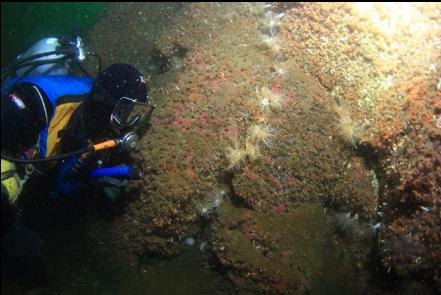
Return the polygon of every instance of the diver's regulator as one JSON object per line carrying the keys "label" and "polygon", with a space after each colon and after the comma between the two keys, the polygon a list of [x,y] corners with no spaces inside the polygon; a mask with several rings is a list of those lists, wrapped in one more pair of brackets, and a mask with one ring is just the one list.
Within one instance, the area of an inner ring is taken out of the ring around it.
{"label": "diver's regulator", "polygon": [[138,142],[138,138],[137,134],[133,131],[127,133],[122,137],[118,139],[114,139],[90,146],[89,147],[72,152],[56,156],[46,158],[42,159],[32,159],[28,160],[15,158],[3,155],[1,155],[1,158],[8,161],[21,164],[32,164],[43,163],[53,161],[58,161],[75,155],[102,150],[115,147],[119,147],[121,151],[125,152],[129,152],[133,150]]}
{"label": "diver's regulator", "polygon": [[133,150],[136,146],[138,142],[138,137],[136,133],[132,131],[124,135],[123,138],[119,139],[118,140],[118,144],[124,152],[128,152]]}
{"label": "diver's regulator", "polygon": [[[32,164],[41,163],[58,160],[61,160],[73,155],[102,150],[110,148],[117,147],[123,152],[130,152],[136,147],[138,140],[138,136],[134,131],[130,131],[120,138],[111,140],[71,153],[43,159],[30,160],[16,159],[2,155],[1,164],[1,186],[2,198],[4,194],[12,205],[15,203],[29,177],[32,172],[33,168]],[[26,164],[26,175],[22,179],[18,174],[14,162],[22,164]]]}
{"label": "diver's regulator", "polygon": [[125,152],[129,152],[133,150],[137,144],[138,140],[138,138],[137,134],[133,131],[127,133],[122,137],[118,139],[114,139],[98,144],[94,145],[92,151],[96,151],[114,147],[119,147],[121,151]]}

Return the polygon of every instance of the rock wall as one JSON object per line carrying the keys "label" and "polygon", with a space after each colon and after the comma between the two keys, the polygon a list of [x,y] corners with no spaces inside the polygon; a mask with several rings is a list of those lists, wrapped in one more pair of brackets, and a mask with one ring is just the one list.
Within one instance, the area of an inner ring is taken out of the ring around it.
{"label": "rock wall", "polygon": [[[127,205],[112,222],[96,223],[92,231],[97,239],[108,241],[108,248],[124,257],[155,254],[169,256],[180,252],[183,238],[191,236],[208,240],[215,258],[235,284],[246,289],[273,292],[303,294],[312,288],[312,277],[324,269],[319,258],[325,242],[332,239],[330,223],[324,220],[323,206],[359,217],[359,223],[371,227],[376,223],[381,229],[378,245],[386,270],[390,267],[403,276],[415,273],[439,283],[439,163],[439,94],[432,69],[426,70],[422,66],[439,68],[439,56],[415,43],[412,33],[405,33],[397,42],[390,33],[385,35],[373,20],[359,14],[356,7],[349,4],[317,3],[297,4],[193,3],[180,6],[152,35],[158,38],[144,38],[145,33],[152,29],[143,17],[147,12],[132,4],[129,15],[138,16],[126,24],[135,32],[116,38],[106,25],[95,29],[100,33],[94,44],[107,63],[118,61],[130,62],[149,74],[152,90],[150,95],[158,107],[134,157],[145,173],[144,179],[132,185],[127,195]],[[422,39],[439,48],[439,26],[420,35]],[[417,5],[416,9],[430,24],[437,21],[431,7]],[[418,251],[402,257],[402,248],[416,244]],[[275,265],[291,262],[282,272],[275,272]],[[315,227],[289,226],[289,224],[320,223]],[[121,44],[131,44],[132,54]],[[413,74],[419,76],[421,81],[410,80]],[[302,251],[304,255],[301,259],[295,251]],[[396,116],[400,111],[408,115]],[[143,48],[147,39],[149,48]]]}

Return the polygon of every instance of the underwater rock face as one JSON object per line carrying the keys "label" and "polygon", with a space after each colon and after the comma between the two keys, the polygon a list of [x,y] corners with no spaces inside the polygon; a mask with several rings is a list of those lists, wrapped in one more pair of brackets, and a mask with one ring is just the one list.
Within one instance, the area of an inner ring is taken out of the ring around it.
{"label": "underwater rock face", "polygon": [[[167,34],[157,40],[156,47],[166,55],[173,55],[173,48],[187,48],[188,52],[182,59],[183,68],[173,69],[157,78],[152,86],[152,99],[159,104],[152,120],[152,127],[141,142],[140,151],[135,157],[146,175],[144,180],[134,184],[128,194],[138,196],[128,204],[124,214],[117,219],[111,230],[123,248],[133,253],[142,253],[146,250],[170,255],[179,251],[179,239],[199,232],[200,209],[214,189],[227,185],[234,193],[235,201],[262,212],[283,212],[283,208],[291,203],[325,199],[328,189],[338,177],[338,173],[345,169],[343,160],[349,152],[335,134],[336,117],[322,87],[295,64],[287,61],[278,65],[283,68],[274,75],[273,56],[259,46],[260,42],[254,23],[258,17],[250,11],[246,5],[234,4],[209,4],[197,3],[182,8],[180,12],[167,27]],[[230,166],[227,150],[232,147],[245,151],[237,165]],[[261,106],[266,99],[269,107]],[[197,30],[183,30],[194,26]],[[222,31],[214,30],[222,25]]]}
{"label": "underwater rock face", "polygon": [[[116,2],[112,3],[108,3],[108,7],[104,10],[103,15],[98,24],[90,31],[86,42],[93,48],[103,61],[103,68],[107,65],[115,63],[128,63],[134,66],[147,77],[149,72],[158,70],[151,59],[154,48],[154,40],[163,32],[162,30],[179,10],[182,4],[176,3],[157,3]],[[94,62],[85,65],[91,74],[95,74],[97,70],[97,64]]]}
{"label": "underwater rock face", "polygon": [[[435,120],[441,116],[441,93],[433,91],[435,83],[429,83],[416,79],[397,85],[395,91],[404,96],[404,105],[390,104],[398,110],[400,115],[395,117],[384,116],[391,127],[386,131],[379,130],[379,140],[373,143],[380,155],[380,164],[382,176],[385,180],[384,217],[385,226],[381,230],[380,242],[383,250],[381,254],[385,267],[396,272],[403,277],[415,276],[434,281],[441,287],[441,208],[441,131]],[[406,122],[404,127],[401,122]]]}
{"label": "underwater rock face", "polygon": [[211,232],[213,251],[220,263],[226,270],[228,276],[233,283],[242,289],[247,290],[273,293],[294,294],[304,294],[311,290],[313,283],[320,275],[323,270],[326,252],[330,237],[330,227],[325,221],[324,208],[317,204],[311,204],[291,208],[284,214],[270,214],[228,205],[213,224]]}
{"label": "underwater rock face", "polygon": [[331,207],[344,212],[352,212],[353,215],[356,214],[361,218],[368,220],[376,217],[379,184],[374,171],[367,169],[363,159],[358,157],[352,157],[347,162],[346,169],[340,176],[340,177],[330,191],[330,195],[328,203]]}
{"label": "underwater rock face", "polygon": [[[215,255],[234,283],[246,289],[287,293],[291,288],[300,295],[310,290],[310,280],[323,266],[311,256],[324,246],[318,240],[311,240],[311,249],[304,261],[296,256],[296,247],[303,247],[283,235],[287,231],[299,236],[306,244],[308,229],[278,227],[261,229],[268,225],[310,219],[296,210],[311,203],[323,202],[337,209],[381,222],[379,246],[386,269],[390,267],[404,277],[414,274],[439,282],[440,172],[439,94],[424,89],[436,89],[436,81],[427,85],[420,84],[402,90],[416,81],[405,81],[399,89],[391,87],[390,71],[398,72],[399,61],[384,61],[384,51],[391,50],[393,43],[388,36],[378,43],[368,38],[381,37],[381,32],[370,33],[372,26],[362,26],[366,21],[353,13],[353,8],[347,4],[318,3],[261,5],[225,3],[193,3],[183,6],[162,30],[153,44],[159,55],[171,59],[165,72],[151,77],[152,99],[158,105],[150,128],[142,139],[139,151],[134,157],[143,169],[146,178],[132,186],[126,195],[133,196],[124,211],[109,225],[98,226],[97,235],[109,242],[106,247],[120,255],[154,253],[169,256],[180,252],[181,240],[187,236],[198,237],[208,228]],[[205,214],[207,200],[224,185],[228,187],[231,202],[224,202],[217,214]],[[380,161],[375,170],[381,183],[360,157],[360,146],[367,146]],[[268,257],[275,257],[279,263],[284,263],[285,255],[296,262],[284,272],[276,272]],[[411,49],[405,57],[413,63],[407,66],[404,76],[411,76],[418,51]],[[126,59],[125,52],[119,50],[111,53],[102,51],[110,61]],[[412,95],[405,103],[393,95],[405,90]],[[327,230],[317,229],[311,237],[325,236]],[[260,229],[259,238],[246,238],[256,232],[256,224]],[[410,118],[395,116],[403,110],[408,111]],[[428,112],[419,101],[425,101],[433,107]],[[405,247],[413,247],[416,252],[405,252]],[[321,215],[312,209],[311,214],[319,219]],[[148,69],[147,59],[140,67]],[[245,218],[241,214],[252,218],[248,224]],[[395,98],[389,102],[382,96]],[[139,45],[146,41],[139,37]],[[303,262],[311,262],[309,269]]]}
{"label": "underwater rock face", "polygon": [[[398,274],[404,281],[414,278],[427,280],[441,290],[440,268],[441,248],[440,225],[441,221],[440,160],[440,131],[441,93],[439,89],[439,80],[441,64],[440,45],[439,4],[423,4],[396,6],[369,4],[370,10],[364,4],[336,3],[307,3],[288,6],[281,26],[280,35],[289,40],[290,47],[281,51],[300,64],[322,84],[340,107],[344,105],[346,109],[335,109],[341,122],[342,135],[348,139],[359,139],[361,145],[371,151],[364,157],[376,163],[375,171],[379,178],[380,197],[375,219],[381,226],[378,244],[386,273]],[[336,183],[334,193],[347,194],[354,181]],[[386,23],[396,23],[391,29]],[[425,23],[416,31],[415,26]],[[400,24],[399,18],[407,20]],[[283,8],[290,4],[279,4]]]}

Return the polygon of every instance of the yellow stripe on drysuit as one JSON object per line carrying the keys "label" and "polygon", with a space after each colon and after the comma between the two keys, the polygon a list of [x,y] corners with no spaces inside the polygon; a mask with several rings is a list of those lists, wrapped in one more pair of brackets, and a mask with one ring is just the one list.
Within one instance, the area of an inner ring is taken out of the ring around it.
{"label": "yellow stripe on drysuit", "polygon": [[46,157],[49,157],[61,154],[61,142],[60,131],[65,130],[73,114],[78,107],[82,102],[72,102],[70,103],[64,103],[60,105],[56,106],[55,114],[51,121],[48,129],[47,146]]}

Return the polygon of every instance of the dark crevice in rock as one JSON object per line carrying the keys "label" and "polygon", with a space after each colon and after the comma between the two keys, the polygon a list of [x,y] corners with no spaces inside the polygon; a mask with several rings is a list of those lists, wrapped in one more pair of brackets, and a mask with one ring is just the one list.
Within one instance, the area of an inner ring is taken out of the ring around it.
{"label": "dark crevice in rock", "polygon": [[233,171],[226,171],[221,177],[220,182],[222,183],[229,188],[229,198],[234,207],[238,207],[250,209],[252,209],[236,192],[234,188],[233,180],[235,176]]}
{"label": "dark crevice in rock", "polygon": [[174,44],[173,48],[170,55],[166,55],[157,48],[153,49],[150,60],[150,69],[158,74],[163,74],[168,71],[175,67],[176,60],[182,60],[188,53],[189,49],[184,47],[179,44]]}
{"label": "dark crevice in rock", "polygon": [[169,70],[168,69],[169,63],[169,57],[165,56],[161,51],[157,49],[153,49],[150,61],[151,66],[157,74],[162,74]]}

